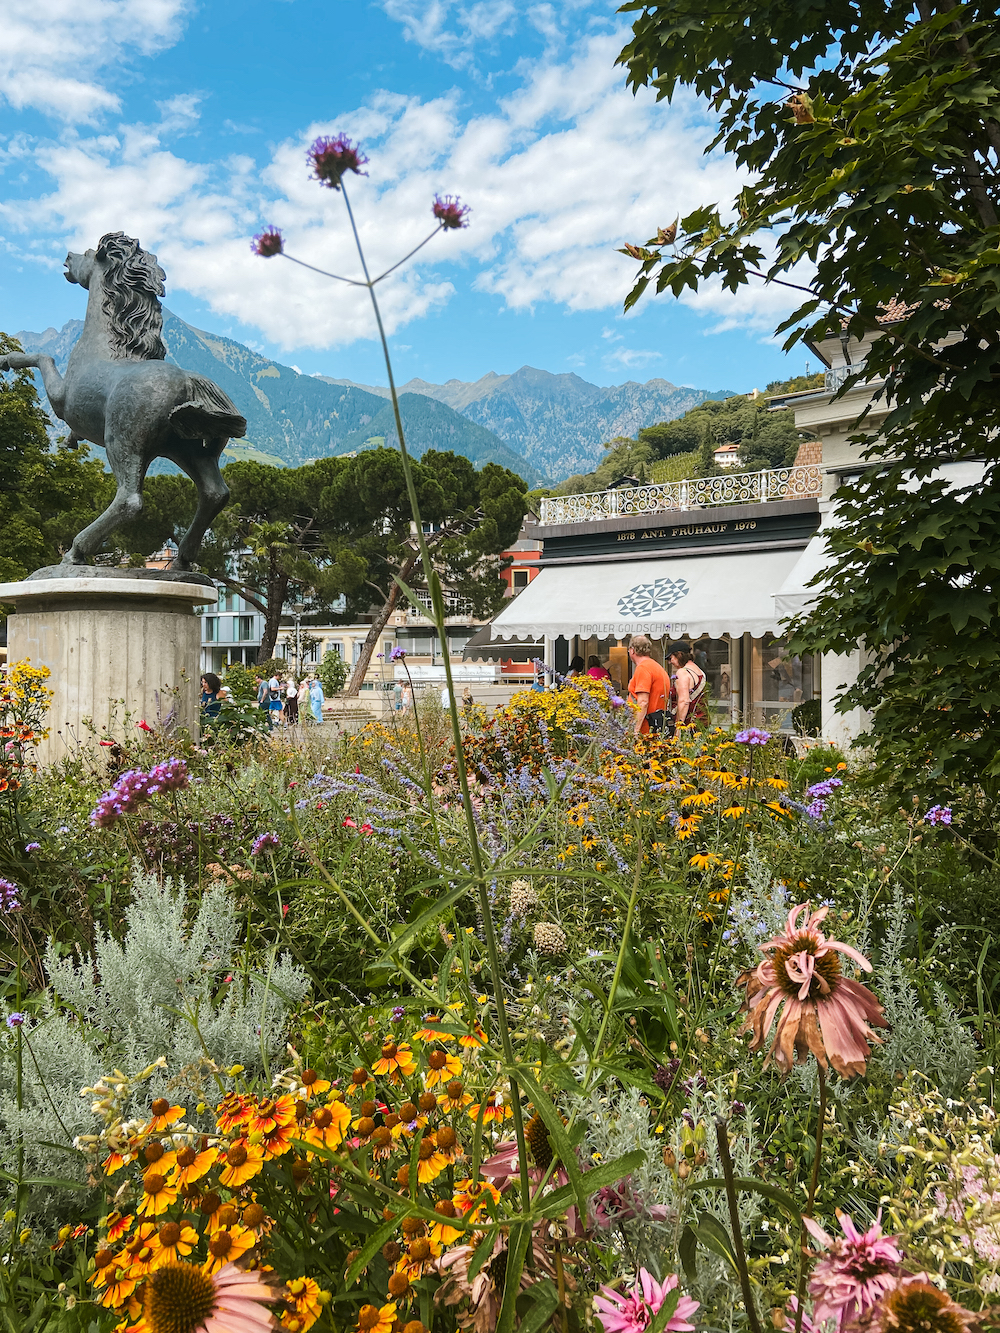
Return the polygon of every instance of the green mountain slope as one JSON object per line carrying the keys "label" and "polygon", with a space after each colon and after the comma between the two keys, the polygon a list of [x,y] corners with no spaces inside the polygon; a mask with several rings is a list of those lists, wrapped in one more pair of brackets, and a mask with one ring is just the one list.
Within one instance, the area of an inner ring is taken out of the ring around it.
{"label": "green mountain slope", "polygon": [[[400,396],[400,410],[408,444],[416,457],[431,449],[460,453],[480,468],[488,462],[495,462],[519,474],[533,487],[543,481],[542,474],[497,440],[497,436],[436,400],[414,393],[405,393]],[[398,441],[391,404],[386,403],[367,425],[348,436],[335,451],[339,454],[355,451],[375,442],[395,445]]]}
{"label": "green mountain slope", "polygon": [[[256,457],[294,466],[325,456],[352,451],[370,437],[380,435],[396,440],[385,398],[357,387],[309,376],[260,355],[232,339],[194,328],[165,309],[163,334],[170,362],[214,380],[229,396],[247,420],[247,437],[226,451],[229,457]],[[428,449],[447,449],[469,458],[478,467],[492,460],[520,474],[533,486],[542,476],[491,432],[443,404],[417,397],[415,409],[411,403],[404,414],[409,446],[418,457]],[[82,322],[74,319],[60,330],[46,329],[42,334],[23,330],[15,335],[26,349],[51,354],[62,372],[82,328]],[[173,470],[172,466],[159,459],[152,470]]]}

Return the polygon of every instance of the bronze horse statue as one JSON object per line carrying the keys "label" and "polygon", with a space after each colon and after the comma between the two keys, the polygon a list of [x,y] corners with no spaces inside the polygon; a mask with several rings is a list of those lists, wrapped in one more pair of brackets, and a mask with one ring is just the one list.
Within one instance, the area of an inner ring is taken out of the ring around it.
{"label": "bronze horse statue", "polygon": [[118,487],[107,510],[77,535],[62,564],[86,564],[116,527],[135,519],[142,510],[142,486],[149,464],[157,457],[167,458],[184,471],[197,486],[198,502],[194,519],[179,544],[173,568],[189,571],[207,530],[230,496],[219,469],[219,458],[229,439],[244,436],[247,422],[226,394],[210,380],[166,362],[161,303],[165,274],[154,257],[122,232],[104,234],[95,250],[66,255],[65,277],[89,291],[84,329],[69,358],[64,379],[50,356],[35,354],[0,355],[0,371],[38,367],[53,411],[71,428],[70,443],[87,440],[104,447]]}

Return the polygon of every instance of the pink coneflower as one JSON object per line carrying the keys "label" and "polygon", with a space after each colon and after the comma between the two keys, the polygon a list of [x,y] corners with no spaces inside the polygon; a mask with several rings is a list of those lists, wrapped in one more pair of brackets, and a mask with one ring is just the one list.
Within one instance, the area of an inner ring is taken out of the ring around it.
{"label": "pink coneflower", "polygon": [[261,1280],[259,1273],[242,1271],[230,1262],[210,1277],[197,1266],[179,1261],[171,1261],[154,1270],[147,1280],[144,1299],[144,1317],[149,1333],[264,1333],[275,1326],[276,1321],[267,1305],[279,1299],[276,1290]]}
{"label": "pink coneflower", "polygon": [[[795,906],[788,915],[786,933],[760,945],[762,952],[772,954],[755,969],[741,975],[736,983],[745,987],[747,1016],[743,1030],[752,1028],[754,1034],[750,1049],[756,1051],[763,1047],[779,1009],[784,1006],[766,1062],[773,1061],[785,1074],[811,1052],[824,1069],[830,1064],[845,1078],[865,1073],[870,1041],[880,1041],[869,1025],[887,1028],[881,1005],[867,988],[843,976],[837,952],[848,956],[863,970],[870,973],[872,964],[851,946],[825,937],[818,927],[829,911],[828,907],[809,913],[810,904]],[[799,922],[804,913],[810,914],[804,925]]]}
{"label": "pink coneflower", "polygon": [[881,1213],[866,1232],[860,1233],[847,1214],[838,1214],[845,1238],[836,1241],[810,1218],[803,1218],[805,1226],[826,1252],[813,1269],[809,1286],[814,1305],[813,1316],[815,1324],[822,1325],[827,1318],[836,1318],[838,1330],[855,1321],[866,1311],[872,1308],[898,1281],[902,1256],[893,1237],[883,1236],[880,1223]]}
{"label": "pink coneflower", "polygon": [[947,1294],[929,1281],[926,1273],[912,1276],[906,1275],[899,1278],[886,1293],[873,1313],[872,1327],[880,1333],[967,1333],[969,1326],[977,1321],[977,1316],[951,1299]]}
{"label": "pink coneflower", "polygon": [[282,253],[283,247],[283,239],[280,231],[273,226],[264,229],[253,237],[251,244],[252,251],[260,257],[272,257]]}
{"label": "pink coneflower", "polygon": [[[607,1286],[601,1286],[601,1294],[594,1298],[596,1313],[606,1333],[644,1333],[663,1304],[668,1294],[678,1287],[678,1277],[671,1273],[659,1284],[645,1268],[639,1268],[639,1280],[629,1293],[620,1293]],[[695,1326],[687,1320],[700,1308],[700,1303],[689,1297],[681,1296],[673,1314],[667,1321],[665,1328],[670,1333],[691,1333]]]}
{"label": "pink coneflower", "polygon": [[351,140],[341,133],[333,138],[321,137],[314,140],[307,153],[307,161],[313,170],[314,178],[330,188],[339,189],[344,175],[349,171],[361,175],[368,175],[361,169],[369,160]]}
{"label": "pink coneflower", "polygon": [[458,196],[446,195],[442,196],[435,196],[432,207],[433,214],[444,229],[457,229],[469,226],[467,219],[471,211],[470,206],[462,205]]}

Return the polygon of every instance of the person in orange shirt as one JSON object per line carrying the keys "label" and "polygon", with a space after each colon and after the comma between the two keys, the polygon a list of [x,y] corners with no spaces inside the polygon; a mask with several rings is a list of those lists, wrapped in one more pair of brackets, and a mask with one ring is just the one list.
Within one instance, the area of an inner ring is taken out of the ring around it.
{"label": "person in orange shirt", "polygon": [[645,635],[632,636],[628,652],[634,668],[628,687],[635,707],[634,735],[658,734],[663,731],[665,720],[665,708],[669,690],[669,681],[663,667],[658,664],[652,656],[652,644]]}

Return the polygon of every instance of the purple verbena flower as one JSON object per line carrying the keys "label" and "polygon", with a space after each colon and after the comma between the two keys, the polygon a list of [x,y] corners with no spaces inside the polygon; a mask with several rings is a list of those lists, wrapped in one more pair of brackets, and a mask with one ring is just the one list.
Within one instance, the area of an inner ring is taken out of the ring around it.
{"label": "purple verbena flower", "polygon": [[41,844],[37,842],[31,842],[25,845],[25,853],[32,853],[41,850]]}
{"label": "purple verbena flower", "polygon": [[153,796],[166,792],[185,789],[191,784],[185,759],[172,758],[156,765],[147,773],[141,770],[130,770],[121,776],[111,789],[100,797],[90,817],[91,827],[106,828],[111,826],[125,814],[134,812],[140,805]]}
{"label": "purple verbena flower", "polygon": [[953,820],[953,813],[951,808],[935,805],[928,810],[924,816],[924,821],[931,825],[950,825]]}
{"label": "purple verbena flower", "polygon": [[339,189],[344,175],[348,170],[363,176],[368,174],[361,169],[369,160],[351,140],[341,133],[333,138],[319,137],[311,145],[307,153],[307,162],[312,168],[315,179],[332,189]]}
{"label": "purple verbena flower", "polygon": [[827,803],[820,799],[816,799],[804,807],[805,813],[814,819],[820,819],[827,809]]}
{"label": "purple verbena flower", "polygon": [[19,910],[21,905],[18,896],[18,886],[8,880],[0,877],[0,912],[9,912]]}
{"label": "purple verbena flower", "polygon": [[406,656],[406,651],[403,647],[397,646],[391,650],[389,657],[390,661],[395,662],[404,660]]}
{"label": "purple verbena flower", "polygon": [[771,733],[762,730],[755,727],[751,727],[740,732],[735,736],[735,741],[740,744],[744,744],[752,746],[762,746],[767,744],[771,739]]}
{"label": "purple verbena flower", "polygon": [[816,783],[809,787],[806,794],[811,797],[827,797],[833,795],[834,790],[843,786],[843,780],[839,778],[831,778],[826,780]]}
{"label": "purple verbena flower", "polygon": [[463,228],[468,226],[467,218],[472,209],[468,206],[462,204],[456,195],[435,196],[432,208],[433,214],[444,229],[456,229]]}
{"label": "purple verbena flower", "polygon": [[625,706],[625,699],[616,694],[610,696],[609,702],[612,708],[617,709]]}
{"label": "purple verbena flower", "polygon": [[257,837],[254,841],[251,848],[251,855],[256,857],[267,851],[272,851],[280,846],[280,839],[276,832],[264,832]]}
{"label": "purple verbena flower", "polygon": [[12,1030],[19,1028],[23,1025],[26,1019],[26,1014],[19,1012],[13,1012],[7,1016],[6,1021],[7,1026]]}
{"label": "purple verbena flower", "polygon": [[260,257],[268,258],[283,253],[283,239],[281,231],[271,225],[252,237],[251,250]]}
{"label": "purple verbena flower", "polygon": [[392,1022],[397,1023],[402,1021],[405,1016],[405,1008],[401,1006],[394,1006],[391,1011],[390,1017]]}

